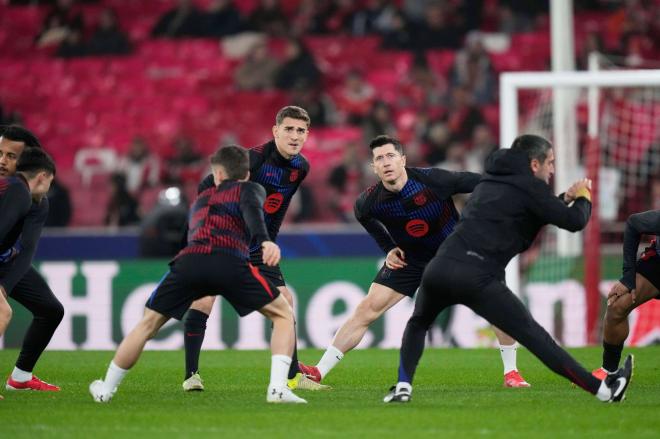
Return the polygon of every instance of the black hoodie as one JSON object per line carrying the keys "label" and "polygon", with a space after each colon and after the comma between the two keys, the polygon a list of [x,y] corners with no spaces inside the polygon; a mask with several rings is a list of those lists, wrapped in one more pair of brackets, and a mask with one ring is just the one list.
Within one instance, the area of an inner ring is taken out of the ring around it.
{"label": "black hoodie", "polygon": [[438,250],[437,256],[450,258],[472,263],[498,275],[499,278],[504,279],[504,269],[513,257],[529,248],[541,228],[548,223],[570,231],[577,231],[586,227],[591,211],[591,202],[581,196],[570,207],[552,193],[550,186],[533,175],[527,154],[509,149],[501,149],[490,155],[486,162],[486,172],[473,192],[452,235],[447,238]]}

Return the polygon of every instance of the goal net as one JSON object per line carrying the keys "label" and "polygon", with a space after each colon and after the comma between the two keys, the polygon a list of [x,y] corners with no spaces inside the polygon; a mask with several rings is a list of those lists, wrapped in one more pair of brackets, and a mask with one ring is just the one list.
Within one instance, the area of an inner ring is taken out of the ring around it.
{"label": "goal net", "polygon": [[[507,281],[514,291],[526,300],[535,318],[564,344],[576,346],[598,342],[605,298],[611,284],[620,277],[623,234],[626,218],[632,213],[660,207],[660,70],[622,70],[611,63],[601,63],[599,71],[576,72],[511,73],[503,75],[501,82],[501,146],[508,147],[516,136],[523,133],[539,134],[553,141],[556,156],[554,186],[557,194],[563,192],[577,179],[586,176],[594,180],[594,201],[592,217],[586,230],[579,234],[571,234],[551,226],[544,229],[531,248],[507,269]],[[660,321],[660,307],[650,303],[651,313],[645,312],[644,318]],[[630,340],[635,342],[634,325]],[[636,340],[640,343],[653,340]],[[638,322],[648,326],[649,322]]]}

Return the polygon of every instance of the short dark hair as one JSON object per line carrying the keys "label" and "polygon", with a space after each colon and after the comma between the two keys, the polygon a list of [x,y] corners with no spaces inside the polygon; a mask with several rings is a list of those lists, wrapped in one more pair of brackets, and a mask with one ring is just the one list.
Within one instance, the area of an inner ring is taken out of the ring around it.
{"label": "short dark hair", "polygon": [[38,172],[46,172],[54,176],[56,173],[56,167],[53,160],[42,148],[36,147],[27,147],[21,154],[17,162],[16,171],[27,174],[32,179]]}
{"label": "short dark hair", "polygon": [[211,165],[218,165],[223,167],[228,179],[235,180],[244,179],[248,175],[249,167],[249,155],[246,149],[238,145],[228,145],[220,148],[210,158]]}
{"label": "short dark hair", "polygon": [[26,147],[42,148],[41,144],[37,137],[30,131],[24,127],[17,125],[13,124],[0,127],[0,136],[9,140],[19,142],[23,142]]}
{"label": "short dark hair", "polygon": [[535,159],[542,163],[544,163],[547,158],[549,150],[552,149],[552,144],[545,138],[537,135],[529,134],[518,136],[512,143],[511,148],[513,150],[524,152],[528,157],[530,162]]}
{"label": "short dark hair", "polygon": [[392,144],[397,152],[398,152],[402,155],[405,155],[403,150],[403,146],[401,142],[397,139],[386,135],[380,135],[371,140],[369,146],[372,151],[373,149],[387,144]]}
{"label": "short dark hair", "polygon": [[296,106],[285,106],[279,110],[276,116],[276,125],[281,125],[286,117],[304,121],[307,125],[308,128],[311,124],[311,120],[306,110],[300,107]]}

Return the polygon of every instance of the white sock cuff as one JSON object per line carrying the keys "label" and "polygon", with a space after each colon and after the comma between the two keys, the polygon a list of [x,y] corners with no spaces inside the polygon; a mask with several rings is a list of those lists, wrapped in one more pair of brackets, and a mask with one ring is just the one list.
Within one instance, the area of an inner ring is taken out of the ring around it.
{"label": "white sock cuff", "polygon": [[344,355],[345,354],[335,347],[331,345],[326,350],[332,355],[338,358],[339,360],[343,359]]}
{"label": "white sock cuff", "polygon": [[15,366],[11,374],[11,378],[16,381],[19,382],[25,382],[31,380],[33,375],[32,372],[26,371],[23,370]]}
{"label": "white sock cuff", "polygon": [[288,356],[279,354],[277,355],[272,355],[272,360],[276,361],[280,361],[284,363],[289,367],[292,361],[292,358]]}
{"label": "white sock cuff", "polygon": [[124,369],[118,366],[112,360],[108,368],[121,373],[125,373],[129,370],[128,369]]}
{"label": "white sock cuff", "polygon": [[515,343],[511,345],[503,345],[498,343],[500,349],[503,350],[517,350],[518,344],[517,342],[513,342]]}

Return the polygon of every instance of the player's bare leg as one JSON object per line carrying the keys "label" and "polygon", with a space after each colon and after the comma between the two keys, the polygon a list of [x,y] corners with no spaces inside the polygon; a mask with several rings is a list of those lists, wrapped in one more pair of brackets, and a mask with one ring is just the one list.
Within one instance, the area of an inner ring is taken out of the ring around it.
{"label": "player's bare leg", "polygon": [[283,296],[279,295],[276,299],[259,310],[265,316],[271,320],[273,324],[273,329],[271,339],[271,348],[272,356],[270,380],[267,395],[267,401],[277,403],[307,403],[304,399],[298,397],[290,391],[287,385],[287,377],[289,369],[291,365],[291,356],[294,350],[295,338],[294,320],[292,308]]}
{"label": "player's bare leg", "polygon": [[495,334],[498,342],[504,370],[504,387],[530,387],[530,384],[526,382],[517,369],[517,341],[496,327],[492,326],[493,331]]}
{"label": "player's bare leg", "polygon": [[388,310],[402,300],[405,296],[386,286],[372,282],[367,296],[363,299],[349,318],[340,328],[316,367],[310,367],[306,372],[314,379],[320,380],[328,374],[332,368],[336,366],[346,353],[356,347],[362,339],[368,328],[371,324]]}
{"label": "player's bare leg", "polygon": [[629,334],[628,316],[632,310],[646,302],[657,297],[659,293],[657,288],[643,276],[638,273],[636,277],[636,289],[631,292],[618,282],[613,286],[608,296],[608,302],[603,325],[603,360],[602,367],[594,371],[594,375],[602,380],[608,372],[617,371],[624,343]]}
{"label": "player's bare leg", "polygon": [[5,292],[2,286],[0,286],[0,336],[1,338],[4,334],[12,317],[13,313],[12,309],[7,300]]}
{"label": "player's bare leg", "polygon": [[147,341],[152,338],[158,331],[170,318],[150,309],[146,308],[142,319],[120,344],[112,361],[109,366],[104,380],[97,380],[91,383],[89,389],[93,397],[96,402],[109,402],[126,374],[137,362],[142,352]]}

